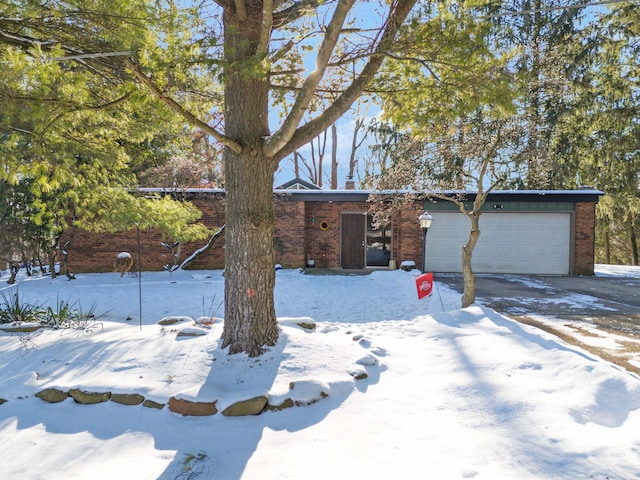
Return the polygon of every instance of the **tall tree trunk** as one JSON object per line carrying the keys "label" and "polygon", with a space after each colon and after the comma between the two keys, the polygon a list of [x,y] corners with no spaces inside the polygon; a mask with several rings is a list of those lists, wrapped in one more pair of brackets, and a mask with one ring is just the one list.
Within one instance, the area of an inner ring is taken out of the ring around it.
{"label": "tall tree trunk", "polygon": [[294,153],[294,177],[296,178],[300,178],[299,165],[299,159],[300,155],[296,150]]}
{"label": "tall tree trunk", "polygon": [[479,222],[480,212],[474,211],[467,214],[471,222],[471,228],[468,240],[462,249],[462,264],[464,284],[464,289],[461,302],[462,308],[466,308],[475,302],[476,296],[476,292],[475,275],[472,269],[472,254],[481,233],[479,227]]}
{"label": "tall tree trunk", "polygon": [[639,266],[639,253],[637,237],[636,232],[636,223],[632,215],[629,227],[630,229],[630,241],[631,245],[632,261],[634,266]]}
{"label": "tall tree trunk", "polygon": [[19,266],[15,264],[12,262],[10,262],[9,265],[10,276],[8,280],[7,279],[7,284],[11,285],[15,284],[17,274],[19,271]]}
{"label": "tall tree trunk", "polygon": [[608,219],[603,222],[605,224],[603,228],[604,232],[604,251],[605,255],[604,264],[611,264],[611,259],[610,236],[610,231]]}
{"label": "tall tree trunk", "polygon": [[331,189],[335,190],[338,189],[338,176],[337,171],[338,167],[337,148],[338,137],[337,132],[337,125],[334,123],[331,128],[332,138],[331,164]]}
{"label": "tall tree trunk", "polygon": [[225,73],[225,134],[234,139],[243,147],[240,153],[228,147],[224,150],[226,196],[225,299],[225,316],[221,348],[229,347],[229,353],[245,352],[252,356],[261,355],[265,347],[275,345],[279,336],[274,306],[275,264],[273,247],[274,223],[273,185],[276,162],[266,157],[262,149],[263,138],[269,135],[268,118],[268,95],[269,81],[266,75],[242,74],[242,68],[235,67],[253,56],[258,45],[262,8],[249,8],[246,18],[242,20],[225,9],[224,18],[227,69]]}
{"label": "tall tree trunk", "polygon": [[50,274],[52,279],[56,278],[57,274],[55,270],[55,266],[57,254],[57,251],[59,244],[60,235],[56,235],[54,238],[52,243],[49,248],[49,253],[48,257]]}

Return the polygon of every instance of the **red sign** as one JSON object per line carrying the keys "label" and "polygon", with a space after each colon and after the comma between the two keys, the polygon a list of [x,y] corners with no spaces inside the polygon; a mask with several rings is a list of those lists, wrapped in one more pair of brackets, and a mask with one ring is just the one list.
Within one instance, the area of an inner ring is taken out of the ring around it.
{"label": "red sign", "polygon": [[420,299],[431,294],[433,287],[433,273],[425,273],[416,277],[416,283],[418,298]]}

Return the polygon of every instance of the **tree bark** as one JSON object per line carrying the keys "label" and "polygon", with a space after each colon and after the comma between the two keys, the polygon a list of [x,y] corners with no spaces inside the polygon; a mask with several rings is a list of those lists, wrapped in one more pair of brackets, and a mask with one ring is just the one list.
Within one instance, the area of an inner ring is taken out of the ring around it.
{"label": "tree bark", "polygon": [[48,256],[50,274],[52,279],[56,278],[57,274],[55,270],[55,265],[57,254],[57,248],[58,250],[60,236],[56,235],[51,246],[49,248],[49,258]]}
{"label": "tree bark", "polygon": [[15,265],[12,261],[9,266],[10,274],[10,276],[8,280],[7,279],[7,284],[11,285],[15,284],[17,274],[19,271],[19,266]]}
{"label": "tree bark", "polygon": [[479,226],[479,222],[480,212],[475,210],[467,214],[471,222],[471,228],[467,242],[462,249],[462,264],[464,284],[464,289],[461,302],[462,308],[466,308],[475,302],[476,296],[476,290],[475,275],[472,268],[472,253],[479,238],[481,233]]}
{"label": "tree bark", "polygon": [[267,75],[243,74],[242,67],[234,67],[253,57],[260,39],[261,8],[249,8],[245,20],[225,10],[224,19],[227,69],[225,73],[225,135],[234,139],[242,146],[241,153],[227,147],[224,152],[226,201],[225,264],[225,316],[221,348],[229,347],[229,354],[245,352],[251,356],[257,356],[277,342],[279,332],[274,308],[275,263],[273,247],[274,225],[273,182],[277,163],[263,152],[263,139],[269,135],[268,120],[268,101],[269,81]]}
{"label": "tree bark", "polygon": [[610,238],[610,231],[609,227],[608,220],[607,220],[604,227],[604,252],[605,256],[604,263],[609,264],[611,263],[611,259]]}
{"label": "tree bark", "polygon": [[632,216],[629,227],[630,229],[630,239],[631,247],[632,261],[634,266],[638,266],[640,258],[639,253],[637,237],[636,232],[636,225],[634,220]]}
{"label": "tree bark", "polygon": [[331,166],[331,189],[335,190],[338,189],[338,176],[337,171],[338,167],[337,148],[338,138],[337,131],[337,127],[335,123],[331,126],[332,138],[332,143]]}

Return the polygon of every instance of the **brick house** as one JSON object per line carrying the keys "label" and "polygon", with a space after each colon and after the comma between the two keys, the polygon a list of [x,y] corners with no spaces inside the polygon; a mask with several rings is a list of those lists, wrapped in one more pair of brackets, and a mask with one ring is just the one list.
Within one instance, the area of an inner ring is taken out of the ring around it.
{"label": "brick house", "polygon": [[[417,218],[426,209],[433,215],[433,222],[426,238],[426,269],[435,272],[461,272],[461,248],[468,236],[469,222],[450,201],[416,202],[395,215],[390,226],[383,230],[373,228],[368,191],[348,190],[318,190],[306,182],[291,182],[274,191],[276,217],[274,247],[277,263],[286,268],[314,267],[323,268],[393,268],[408,259],[422,266],[423,234]],[[509,273],[575,275],[592,275],[594,270],[595,207],[602,192],[591,189],[566,191],[496,191],[489,195],[480,220],[482,234],[474,252],[474,270],[478,273]],[[76,272],[112,272],[115,255],[122,251],[130,251],[137,265],[138,232],[134,230],[112,234],[98,234],[76,230],[68,249],[69,270]],[[224,191],[217,189],[185,189],[179,195],[196,205],[203,213],[201,221],[211,228],[223,225],[225,220]],[[141,226],[139,233],[142,270],[161,270],[172,262],[172,253],[160,243],[173,244],[173,240]],[[222,269],[224,265],[224,236],[221,236],[210,250],[198,257],[189,267],[193,269]],[[205,241],[181,244],[181,261],[203,245]],[[472,201],[475,194],[470,193],[466,196]]]}

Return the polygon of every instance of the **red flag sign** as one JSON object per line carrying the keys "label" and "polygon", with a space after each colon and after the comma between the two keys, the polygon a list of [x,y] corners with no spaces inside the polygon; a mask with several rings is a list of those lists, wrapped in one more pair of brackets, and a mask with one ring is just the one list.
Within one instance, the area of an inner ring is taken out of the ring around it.
{"label": "red flag sign", "polygon": [[416,283],[418,298],[420,299],[431,294],[433,287],[433,273],[425,273],[416,277]]}

